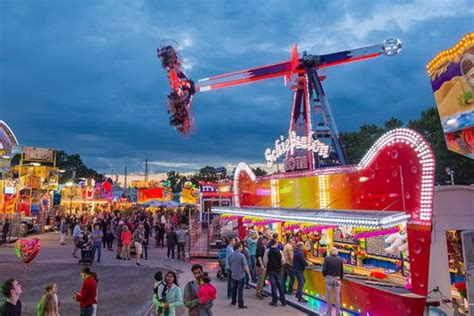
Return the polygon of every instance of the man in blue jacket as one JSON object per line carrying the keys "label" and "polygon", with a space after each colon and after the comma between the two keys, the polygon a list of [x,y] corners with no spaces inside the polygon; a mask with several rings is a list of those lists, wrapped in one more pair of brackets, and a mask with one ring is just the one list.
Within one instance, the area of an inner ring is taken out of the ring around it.
{"label": "man in blue jacket", "polygon": [[304,271],[308,264],[307,260],[305,258],[303,250],[304,246],[304,242],[298,242],[293,256],[293,267],[298,284],[296,293],[296,297],[299,302],[307,302],[307,300],[303,298],[303,289],[305,281],[304,275]]}

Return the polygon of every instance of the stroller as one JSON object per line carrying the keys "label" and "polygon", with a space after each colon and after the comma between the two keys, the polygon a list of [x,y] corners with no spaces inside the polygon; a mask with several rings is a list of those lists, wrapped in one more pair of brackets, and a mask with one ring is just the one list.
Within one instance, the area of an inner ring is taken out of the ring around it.
{"label": "stroller", "polygon": [[92,265],[93,263],[93,253],[92,248],[89,242],[82,242],[80,246],[81,248],[81,258],[79,259],[79,263],[81,264],[88,265]]}
{"label": "stroller", "polygon": [[219,280],[223,280],[227,278],[226,263],[226,249],[222,249],[218,252],[219,270],[217,273],[217,277]]}

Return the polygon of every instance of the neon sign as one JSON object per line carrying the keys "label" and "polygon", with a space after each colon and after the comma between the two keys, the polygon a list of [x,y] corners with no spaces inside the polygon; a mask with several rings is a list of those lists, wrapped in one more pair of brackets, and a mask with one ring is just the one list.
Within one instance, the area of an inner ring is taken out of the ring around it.
{"label": "neon sign", "polygon": [[311,130],[307,136],[297,136],[295,131],[290,131],[289,138],[285,140],[283,135],[275,141],[275,147],[273,150],[268,147],[265,151],[265,158],[267,162],[267,167],[271,167],[277,160],[279,158],[289,152],[292,156],[295,150],[306,150],[311,151],[314,153],[318,153],[321,157],[326,158],[328,157],[330,148],[329,146],[319,141],[318,139],[314,140],[313,138],[314,132]]}

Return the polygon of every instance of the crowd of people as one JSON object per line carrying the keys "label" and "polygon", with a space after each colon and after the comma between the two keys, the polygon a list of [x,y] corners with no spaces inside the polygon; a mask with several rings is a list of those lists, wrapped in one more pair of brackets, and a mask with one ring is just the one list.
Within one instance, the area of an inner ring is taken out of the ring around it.
{"label": "crowd of people", "polygon": [[[83,281],[80,291],[75,294],[74,299],[78,302],[81,316],[93,316],[97,315],[97,285],[98,279],[97,274],[88,267],[85,267],[80,270],[80,275]],[[0,307],[0,316],[20,316],[22,311],[22,305],[20,297],[23,292],[22,285],[15,279],[11,278],[4,282],[1,287],[2,293],[7,299]],[[59,316],[59,309],[61,305],[58,294],[58,287],[56,283],[50,283],[45,286],[45,291],[38,303],[36,309],[36,316]]]}
{"label": "crowd of people", "polygon": [[[302,293],[305,282],[304,271],[310,263],[306,258],[304,243],[297,237],[291,236],[283,238],[284,243],[278,239],[278,234],[268,229],[258,232],[250,230],[245,238],[229,237],[225,251],[225,269],[227,277],[227,297],[232,305],[242,309],[248,308],[244,301],[244,289],[251,289],[250,281],[255,284],[255,297],[263,301],[268,295],[263,291],[268,279],[271,287],[271,306],[287,305],[287,295],[294,295],[299,302],[308,302]],[[128,216],[119,211],[99,214],[93,217],[86,216],[58,218],[60,237],[59,244],[66,245],[66,235],[71,234],[74,242],[73,257],[78,258],[77,251],[87,248],[92,252],[92,259],[100,264],[102,247],[114,252],[114,245],[117,260],[131,260],[132,246],[135,254],[135,265],[140,266],[140,260],[148,257],[147,248],[154,236],[155,247],[167,247],[167,259],[175,260],[175,248],[177,248],[177,259],[186,260],[185,247],[187,240],[186,228],[188,223],[187,212],[178,212],[162,209],[154,213],[139,209]],[[155,273],[152,302],[159,316],[175,316],[177,306],[184,305],[192,316],[212,315],[212,309],[218,294],[209,277],[200,264],[194,264],[191,269],[194,279],[187,283],[183,291],[179,288],[177,274],[173,271]],[[74,298],[79,302],[81,315],[95,315],[97,308],[97,276],[88,266],[80,270],[84,285]],[[343,275],[342,259],[337,256],[337,248],[332,248],[325,259],[322,272],[325,278],[328,293],[335,291],[337,316],[340,311],[340,286]],[[21,305],[19,298],[22,292],[21,286],[16,279],[9,279],[2,285],[2,292],[7,299],[0,309],[0,316],[8,315],[20,315]],[[59,315],[60,300],[58,298],[58,288],[55,283],[46,284],[45,291],[38,304],[38,315]],[[333,306],[328,303],[328,314]]]}
{"label": "crowd of people", "polygon": [[[285,236],[284,243],[278,240],[278,234],[267,229],[262,232],[248,231],[247,237],[240,241],[237,237],[229,238],[226,249],[225,266],[228,278],[227,289],[227,297],[231,300],[231,304],[243,309],[247,308],[244,302],[243,295],[244,289],[250,289],[249,283],[251,279],[256,285],[256,297],[261,300],[268,296],[264,291],[264,287],[268,279],[271,289],[271,306],[278,306],[278,300],[283,307],[287,304],[286,295],[295,295],[296,300],[301,303],[309,302],[303,295],[303,290],[305,282],[304,271],[312,263],[306,259],[307,251],[304,244],[301,240],[301,236]],[[325,281],[327,293],[334,291],[336,315],[340,315],[341,311],[340,300],[340,288],[343,275],[343,260],[339,257],[337,248],[332,247],[324,261],[322,271]],[[327,314],[332,315],[331,295],[329,295],[329,304],[327,304]],[[295,282],[297,283],[295,292]]]}
{"label": "crowd of people", "polygon": [[148,260],[148,248],[153,237],[155,241],[154,247],[168,247],[168,259],[174,261],[177,247],[177,259],[185,261],[186,255],[186,247],[188,236],[187,230],[188,224],[188,212],[184,209],[169,209],[161,208],[154,212],[138,209],[128,216],[120,211],[104,212],[92,217],[85,214],[81,216],[70,215],[56,218],[60,236],[59,245],[66,245],[66,238],[69,233],[73,236],[74,249],[71,255],[75,258],[79,258],[78,254],[81,254],[81,260],[89,260],[101,263],[102,248],[113,252],[115,245],[116,260],[130,260],[134,256],[136,265],[141,266],[140,259]]}

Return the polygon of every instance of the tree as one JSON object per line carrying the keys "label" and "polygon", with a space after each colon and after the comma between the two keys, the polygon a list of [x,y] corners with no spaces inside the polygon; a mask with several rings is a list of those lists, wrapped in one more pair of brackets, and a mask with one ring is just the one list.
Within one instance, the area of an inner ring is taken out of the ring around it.
{"label": "tree", "polygon": [[[79,154],[67,154],[64,150],[56,151],[56,165],[58,169],[63,170],[59,179],[59,183],[62,184],[73,181],[78,178],[93,178],[97,181],[102,182],[104,179],[103,175],[99,173],[95,170],[87,167],[82,160]],[[20,154],[16,154],[12,159],[12,166],[19,165],[21,157]]]}
{"label": "tree", "polygon": [[219,180],[219,178],[214,167],[207,166],[205,167],[200,169],[196,177],[198,181],[210,182],[214,182],[218,180]]}
{"label": "tree", "polygon": [[[407,126],[423,135],[430,144],[434,153],[436,161],[436,176],[435,180],[437,184],[445,184],[450,180],[450,176],[444,171],[448,167],[454,171],[455,183],[469,185],[474,183],[474,164],[473,160],[450,151],[447,148],[444,140],[444,136],[438,114],[436,109],[433,107],[422,112],[419,119],[409,121]],[[403,124],[401,120],[392,117],[384,123],[383,129],[373,124],[361,126],[358,132],[350,132],[340,133],[348,158],[350,164],[357,164],[380,136],[392,129],[402,127]]]}
{"label": "tree", "polygon": [[182,191],[180,190],[181,188],[178,189],[179,185],[178,184],[180,181],[182,177],[179,173],[179,172],[174,171],[171,171],[167,172],[167,178],[166,178],[170,183],[173,192],[178,192]]}
{"label": "tree", "polygon": [[350,164],[355,164],[359,162],[366,153],[370,147],[374,144],[377,139],[384,134],[385,130],[373,124],[368,125],[362,125],[358,132],[349,132],[341,133],[341,138]]}
{"label": "tree", "polygon": [[267,175],[267,172],[263,169],[262,169],[259,167],[255,168],[252,168],[253,173],[258,177]]}
{"label": "tree", "polygon": [[442,185],[450,182],[450,175],[445,171],[447,167],[454,171],[454,178],[456,184],[470,185],[474,183],[474,161],[471,159],[448,150],[444,138],[444,136],[437,110],[433,107],[422,112],[419,119],[409,121],[408,127],[417,131],[424,136],[431,145],[435,156],[436,164],[436,183]]}

